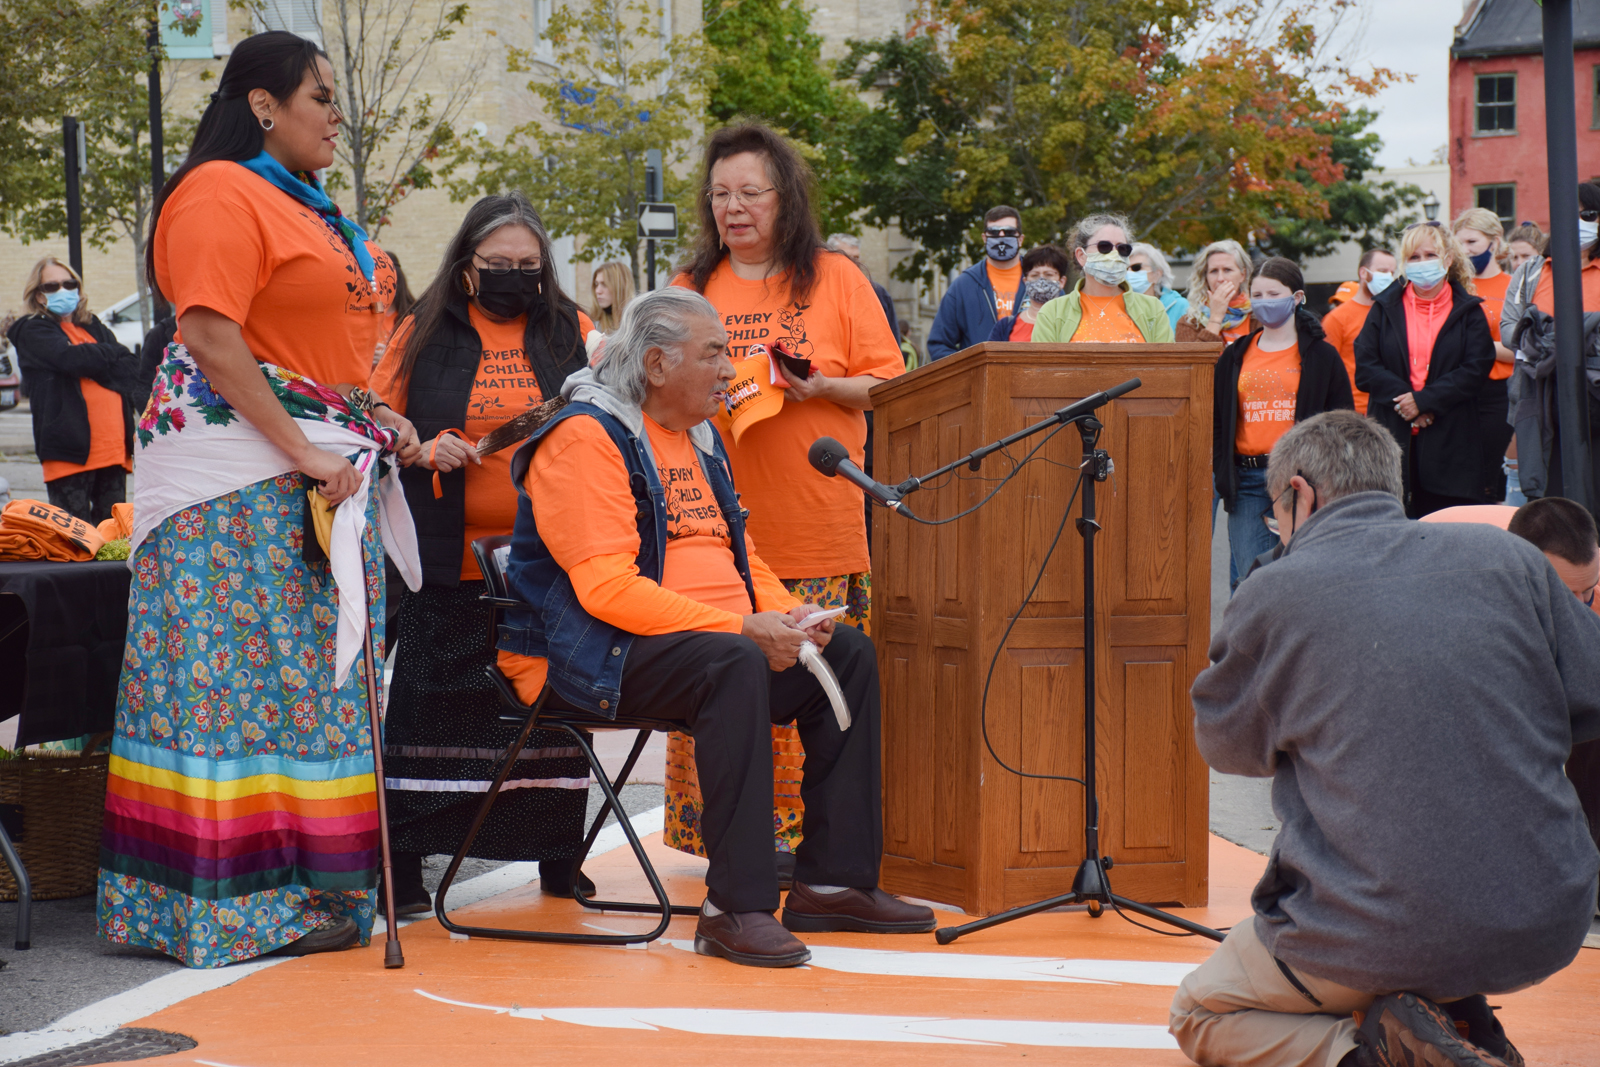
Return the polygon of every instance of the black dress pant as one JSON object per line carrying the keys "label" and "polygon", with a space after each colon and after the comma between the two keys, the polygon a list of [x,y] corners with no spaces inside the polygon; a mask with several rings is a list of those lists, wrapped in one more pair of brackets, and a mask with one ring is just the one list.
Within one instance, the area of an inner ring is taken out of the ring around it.
{"label": "black dress pant", "polygon": [[710,903],[726,912],[773,911],[780,902],[772,837],[772,760],[770,724],[796,724],[806,752],[801,789],[804,806],[803,840],[796,857],[796,879],[803,883],[869,889],[877,886],[882,850],[879,686],[875,653],[870,639],[854,627],[838,626],[822,653],[838,678],[853,720],[852,728],[841,732],[829,700],[816,679],[801,665],[776,673],[753,641],[737,634],[689,632],[635,638],[621,678],[621,712],[680,721],[695,740],[695,757],[704,803],[701,828],[710,862],[706,878]]}
{"label": "black dress pant", "polygon": [[127,471],[119,465],[81,472],[56,479],[46,483],[48,502],[69,512],[75,517],[95,525],[111,517],[112,504],[125,502]]}

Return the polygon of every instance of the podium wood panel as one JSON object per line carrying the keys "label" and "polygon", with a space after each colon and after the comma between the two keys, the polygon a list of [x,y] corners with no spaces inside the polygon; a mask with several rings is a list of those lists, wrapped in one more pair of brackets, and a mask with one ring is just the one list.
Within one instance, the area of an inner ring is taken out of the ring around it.
{"label": "podium wood panel", "polygon": [[[939,520],[974,506],[1036,446],[1035,460],[977,512],[942,526],[926,526],[874,509],[872,621],[883,683],[885,888],[982,915],[1068,891],[1084,852],[1085,789],[1075,782],[1019,778],[1000,767],[985,747],[979,711],[988,667],[1008,621],[1050,555],[1038,587],[995,664],[988,700],[988,738],[1007,763],[1033,774],[1083,775],[1083,648],[1080,499],[1062,526],[1083,450],[1075,426],[1045,431],[987,459],[977,473],[962,468],[907,499],[919,517]],[[1188,689],[1206,659],[1210,614],[1211,421],[1213,345],[1038,345],[983,344],[874,388],[876,478],[893,486],[1042,419],[1069,403],[1137,376],[1143,387],[1098,411],[1116,472],[1097,487],[1097,764],[1101,843],[1116,891],[1146,902],[1200,906],[1207,902],[1208,772],[1194,745]]]}

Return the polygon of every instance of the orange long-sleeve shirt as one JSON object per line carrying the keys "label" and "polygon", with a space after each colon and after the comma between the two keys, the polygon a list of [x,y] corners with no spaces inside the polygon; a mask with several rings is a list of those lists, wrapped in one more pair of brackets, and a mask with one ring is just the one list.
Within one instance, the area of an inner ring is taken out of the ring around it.
{"label": "orange long-sleeve shirt", "polygon": [[[589,614],[622,630],[643,636],[689,631],[740,633],[744,616],[751,613],[748,593],[735,565],[729,530],[718,509],[688,433],[668,431],[646,416],[646,428],[667,501],[668,537],[660,584],[641,575],[635,563],[640,547],[626,465],[608,434],[593,418],[569,418],[552,430],[534,456],[524,480],[541,535],[556,563],[568,574],[580,603]],[[749,535],[745,537],[757,610],[787,611],[799,604],[757,554]],[[499,663],[524,701],[531,703],[545,683],[546,660],[500,651]]]}

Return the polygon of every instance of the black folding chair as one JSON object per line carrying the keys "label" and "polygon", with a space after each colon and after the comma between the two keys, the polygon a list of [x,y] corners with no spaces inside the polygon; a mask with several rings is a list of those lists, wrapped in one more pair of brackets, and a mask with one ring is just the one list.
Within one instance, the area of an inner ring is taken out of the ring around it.
{"label": "black folding chair", "polygon": [[[615,719],[549,707],[550,687],[547,683],[532,705],[522,703],[508,677],[494,664],[486,670],[510,710],[498,716],[501,722],[521,729],[504,753],[497,772],[461,845],[452,858],[435,896],[435,913],[441,925],[451,932],[496,939],[577,944],[622,944],[650,942],[665,933],[673,916],[699,915],[699,906],[673,906],[617,796],[626,783],[652,732],[679,729],[679,723],[642,716],[620,716]],[[445,905],[447,892],[511,770],[536,728],[558,729],[568,734],[582,751],[606,799],[573,862],[574,900],[587,909],[660,914],[660,922],[651,932],[636,934],[593,934],[520,930],[460,925],[449,918]],[[611,812],[616,811],[618,822],[656,898],[656,904],[587,899],[580,888],[581,867]],[[500,535],[477,539],[471,544],[489,592],[482,599],[493,606],[489,630],[490,645],[494,648],[501,611],[529,606],[510,595],[505,575],[511,536]],[[584,734],[595,729],[638,729],[639,735],[616,779],[610,780]]]}

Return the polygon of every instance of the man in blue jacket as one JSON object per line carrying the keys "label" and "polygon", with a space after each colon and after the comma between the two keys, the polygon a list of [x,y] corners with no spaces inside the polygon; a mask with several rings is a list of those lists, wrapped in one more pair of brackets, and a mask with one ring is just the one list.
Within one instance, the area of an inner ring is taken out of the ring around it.
{"label": "man in blue jacket", "polygon": [[987,340],[998,319],[1013,314],[1022,300],[1023,288],[1019,258],[1022,239],[1019,215],[1015,208],[1002,205],[991,208],[986,215],[983,233],[986,255],[984,260],[959,274],[945,294],[928,335],[927,347],[930,360],[936,360]]}

